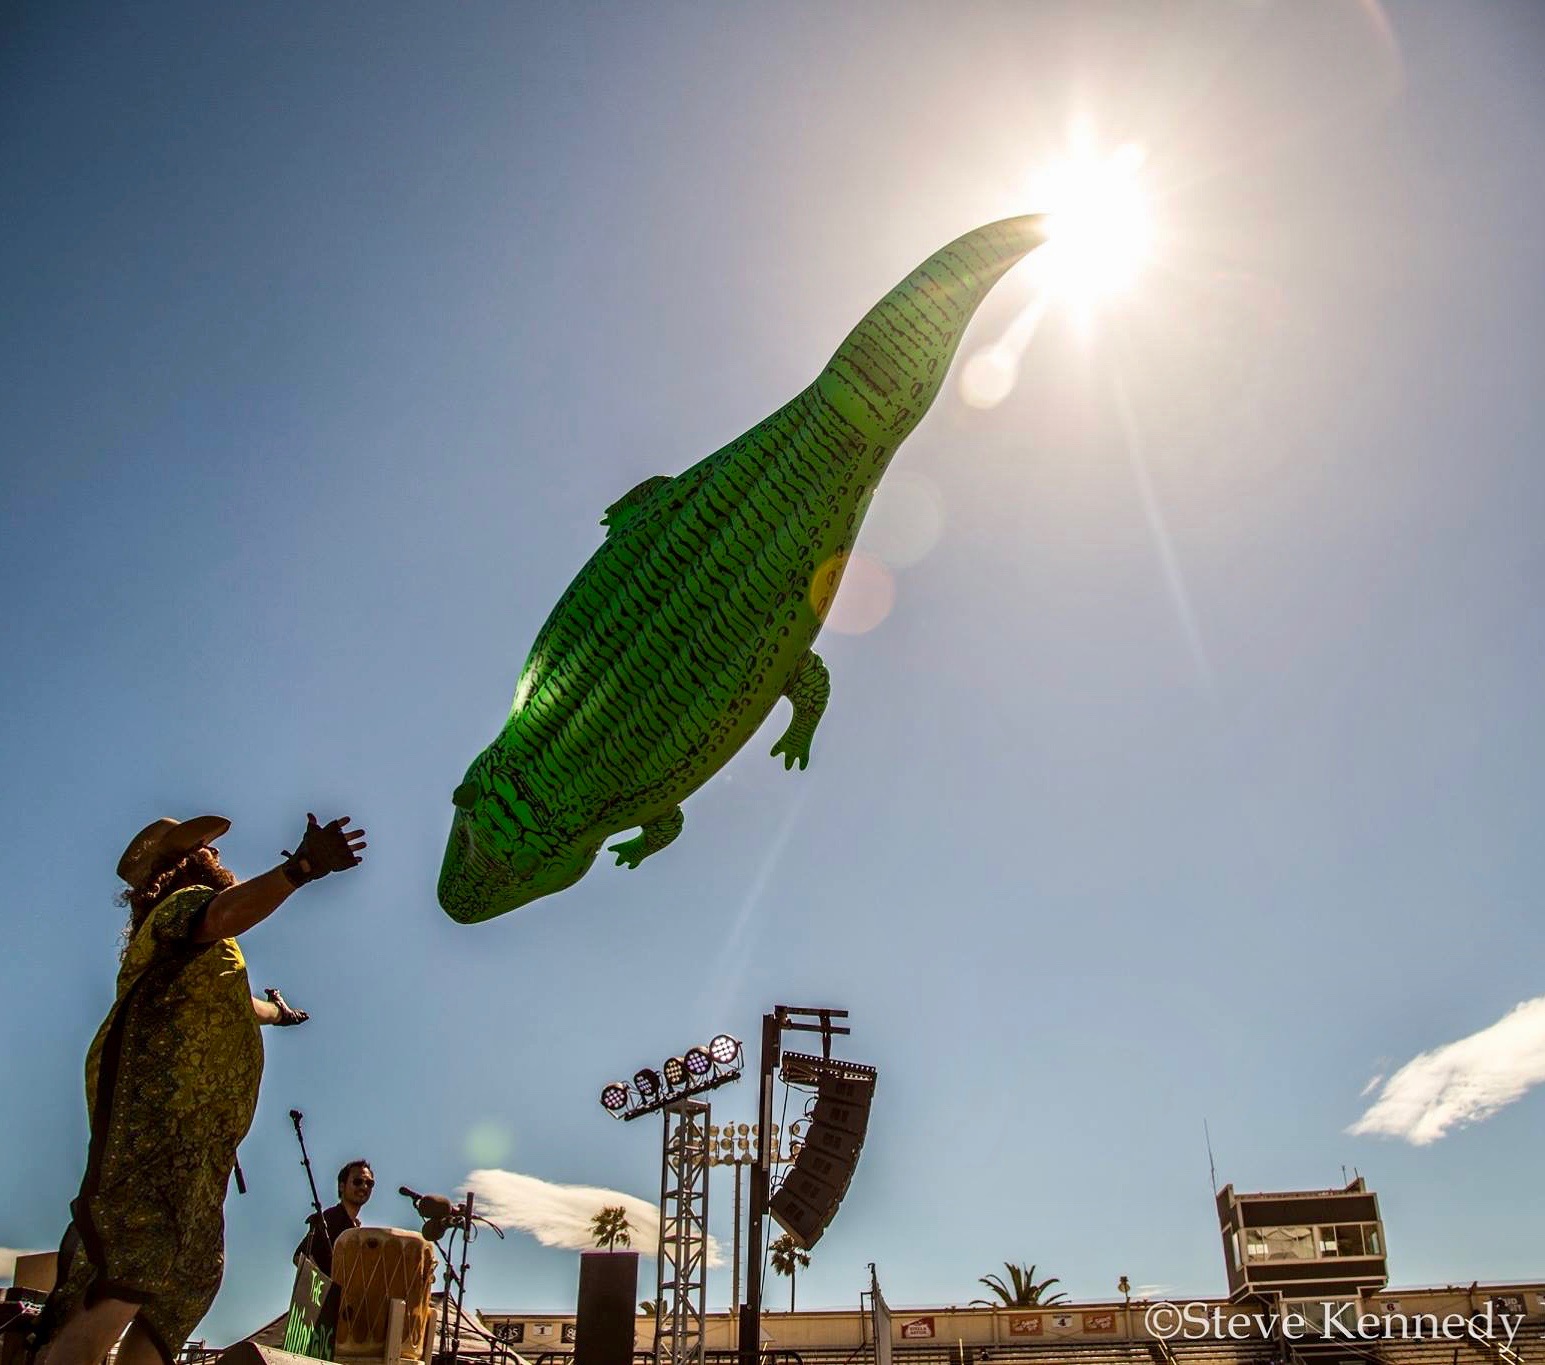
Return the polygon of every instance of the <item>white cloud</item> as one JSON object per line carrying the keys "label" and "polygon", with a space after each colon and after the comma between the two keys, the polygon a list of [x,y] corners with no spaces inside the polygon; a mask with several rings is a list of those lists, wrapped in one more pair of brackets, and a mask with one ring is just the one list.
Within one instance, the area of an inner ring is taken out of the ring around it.
{"label": "white cloud", "polygon": [[1420,1147],[1442,1138],[1450,1129],[1482,1121],[1545,1080],[1545,1000],[1543,996],[1519,1004],[1499,1021],[1476,1033],[1413,1058],[1390,1077],[1374,1104],[1346,1131],[1355,1135],[1373,1134],[1401,1138]]}
{"label": "white cloud", "polygon": [[1365,1097],[1379,1086],[1384,1079],[1384,1072],[1378,1072],[1368,1081],[1359,1093],[1360,1098]]}
{"label": "white cloud", "polygon": [[[551,1183],[535,1177],[499,1169],[479,1169],[467,1175],[465,1185],[476,1192],[477,1210],[499,1224],[531,1233],[542,1245],[581,1250],[595,1248],[589,1222],[602,1208],[620,1205],[626,1210],[633,1249],[653,1257],[659,1238],[659,1211],[657,1203],[604,1188]],[[712,1267],[723,1264],[716,1239],[709,1238],[707,1264]]]}

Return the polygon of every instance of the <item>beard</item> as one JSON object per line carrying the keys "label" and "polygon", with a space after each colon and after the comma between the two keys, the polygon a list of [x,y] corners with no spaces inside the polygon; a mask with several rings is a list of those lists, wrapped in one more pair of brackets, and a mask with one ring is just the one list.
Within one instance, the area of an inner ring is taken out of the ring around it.
{"label": "beard", "polygon": [[193,851],[176,864],[160,873],[142,888],[129,894],[127,899],[131,909],[130,919],[124,930],[124,950],[155,906],[175,892],[192,887],[208,887],[218,893],[237,884],[237,877],[221,864],[215,850],[207,846]]}

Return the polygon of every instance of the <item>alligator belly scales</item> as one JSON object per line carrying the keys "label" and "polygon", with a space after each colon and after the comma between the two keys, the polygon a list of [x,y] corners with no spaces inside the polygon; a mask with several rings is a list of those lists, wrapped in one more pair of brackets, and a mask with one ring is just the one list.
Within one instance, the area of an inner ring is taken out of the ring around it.
{"label": "alligator belly scales", "polygon": [[683,828],[682,801],[721,768],[787,696],[793,716],[771,753],[803,768],[831,686],[825,665],[812,650],[875,487],[894,453],[932,404],[975,308],[1002,274],[1044,239],[1043,219],[1031,215],[990,224],[959,238],[918,267],[863,318],[813,383],[773,415],[680,475],[647,478],[605,511],[606,539],[560,599],[530,649],[506,725],[452,794],[455,811],[439,883],[440,904],[458,922],[482,921],[570,886],[587,872],[608,837],[636,827],[641,832],[611,849],[631,868],[672,841]]}

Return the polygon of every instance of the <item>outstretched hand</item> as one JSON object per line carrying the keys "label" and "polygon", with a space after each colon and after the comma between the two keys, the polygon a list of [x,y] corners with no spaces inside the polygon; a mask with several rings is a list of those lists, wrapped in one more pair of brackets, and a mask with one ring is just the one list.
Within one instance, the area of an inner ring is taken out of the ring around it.
{"label": "outstretched hand", "polygon": [[266,998],[277,1008],[279,1017],[275,1021],[275,1027],[296,1026],[309,1020],[309,1013],[290,1007],[277,988],[266,988],[264,993]]}
{"label": "outstretched hand", "polygon": [[358,865],[361,861],[361,854],[366,847],[364,830],[345,830],[350,817],[341,817],[322,825],[318,823],[314,814],[308,812],[306,830],[294,853],[284,849],[286,875],[297,886]]}

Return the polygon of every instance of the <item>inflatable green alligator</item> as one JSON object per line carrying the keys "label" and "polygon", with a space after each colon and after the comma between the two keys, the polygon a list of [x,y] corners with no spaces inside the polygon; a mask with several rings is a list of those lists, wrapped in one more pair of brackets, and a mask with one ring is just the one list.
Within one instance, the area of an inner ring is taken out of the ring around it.
{"label": "inflatable green alligator", "polygon": [[586,873],[608,836],[637,827],[640,833],[610,848],[630,868],[673,842],[683,829],[682,801],[722,768],[763,723],[781,696],[792,703],[792,718],[771,753],[803,768],[830,690],[828,670],[813,649],[876,485],[901,443],[930,408],[974,310],[1001,275],[1045,239],[1045,218],[1025,215],[984,226],[957,239],[914,270],[864,317],[813,383],[775,413],[680,475],[647,478],[605,511],[606,539],[560,599],[530,649],[505,726],[452,794],[455,811],[438,887],[441,907],[458,922],[483,921],[573,885]]}

